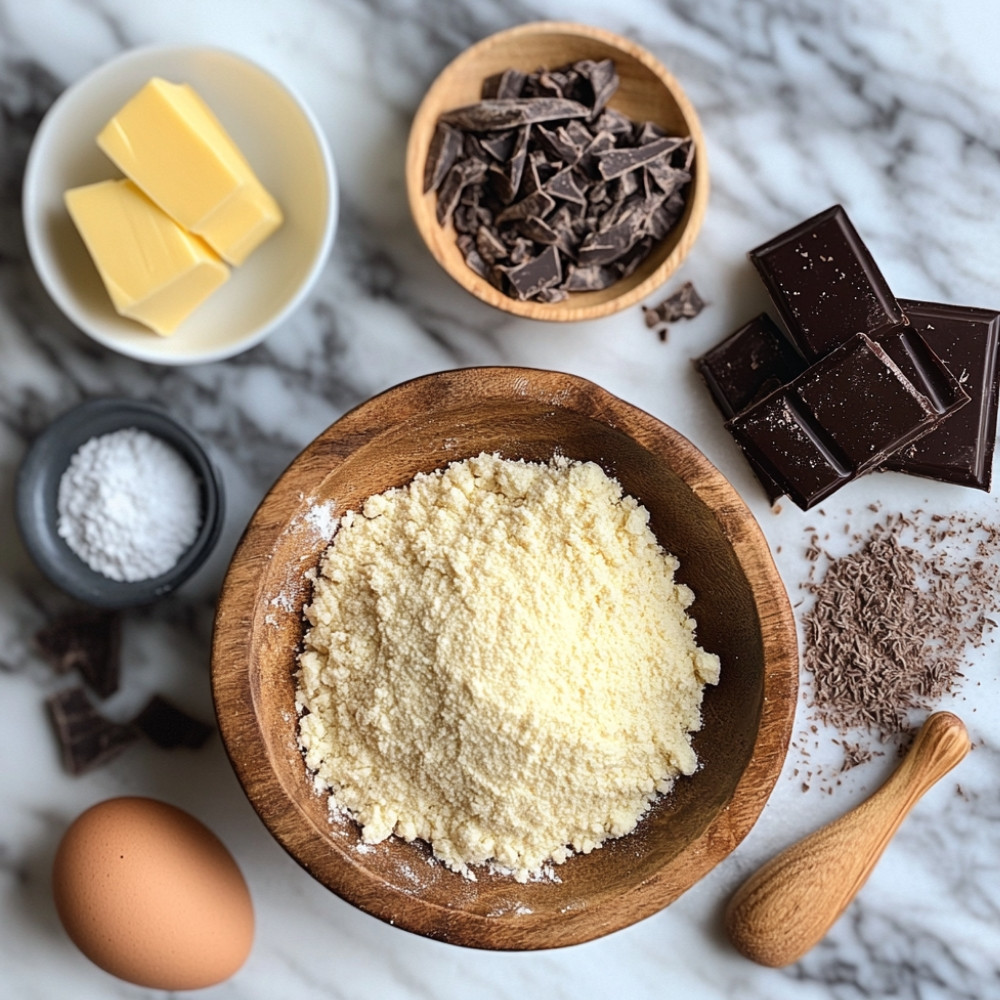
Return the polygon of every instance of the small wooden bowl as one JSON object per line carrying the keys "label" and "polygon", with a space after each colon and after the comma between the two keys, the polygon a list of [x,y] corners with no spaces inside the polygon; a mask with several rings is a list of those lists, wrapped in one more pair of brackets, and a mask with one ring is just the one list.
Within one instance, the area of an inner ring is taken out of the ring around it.
{"label": "small wooden bowl", "polygon": [[[698,117],[678,82],[651,54],[630,40],[601,29],[567,22],[534,22],[494,34],[463,52],[446,67],[431,86],[414,117],[408,143],[405,172],[410,207],[417,228],[435,259],[457,283],[486,303],[518,316],[549,321],[579,321],[609,315],[635,304],[655,291],[680,265],[691,248],[702,225],[708,198],[709,178],[704,139]],[[691,135],[696,151],[685,212],[668,236],[656,246],[633,274],[600,291],[570,294],[565,301],[550,304],[512,299],[470,270],[457,246],[454,226],[441,227],[435,216],[436,193],[423,191],[424,170],[435,125],[443,112],[479,101],[482,82],[491,75],[513,67],[531,73],[540,67],[555,68],[581,59],[613,59],[622,84],[609,104],[635,121],[653,121],[675,135]]]}
{"label": "small wooden bowl", "polygon": [[[687,439],[651,416],[587,381],[571,375],[521,368],[474,368],[430,375],[400,384],[344,415],[298,456],[259,505],[232,560],[218,604],[212,659],[213,694],[222,735],[233,766],[250,800],[275,838],[315,878],[349,902],[392,924],[446,942],[483,948],[527,950],[576,944],[627,926],[664,908],[730,853],[754,824],[780,772],[791,731],[797,692],[797,637],[788,599],[758,524],[730,484]],[[356,823],[330,814],[326,799],[315,793],[296,742],[295,679],[309,578],[331,536],[330,518],[361,506],[369,496],[408,483],[414,475],[487,451],[534,461],[548,460],[557,451],[573,459],[596,461],[649,509],[656,538],[680,559],[679,578],[694,589],[699,642],[722,657],[721,682],[706,689],[702,727],[693,741],[702,766],[651,809],[632,833],[557,867],[558,880],[523,883],[482,870],[474,883],[432,861],[426,846],[392,837],[377,846],[361,845]]]}

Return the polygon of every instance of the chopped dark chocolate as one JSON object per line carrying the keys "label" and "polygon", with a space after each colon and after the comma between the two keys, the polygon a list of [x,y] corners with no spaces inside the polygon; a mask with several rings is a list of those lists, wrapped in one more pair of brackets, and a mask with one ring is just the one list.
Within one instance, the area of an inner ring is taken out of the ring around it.
{"label": "chopped dark chocolate", "polygon": [[664,137],[648,143],[627,149],[616,148],[594,154],[598,169],[603,179],[610,180],[660,160],[665,160],[680,145],[674,138]]}
{"label": "chopped dark chocolate", "polygon": [[431,138],[430,150],[427,155],[427,163],[424,169],[424,191],[436,191],[441,185],[455,161],[461,153],[463,146],[462,133],[444,122],[438,122],[434,129],[434,134]]}
{"label": "chopped dark chocolate", "polygon": [[669,136],[653,122],[633,122],[606,104],[619,84],[612,60],[582,60],[574,64],[528,74],[512,71],[496,74],[483,83],[481,102],[446,112],[439,121],[450,130],[436,133],[426,170],[426,182],[437,194],[437,218],[441,225],[453,224],[461,251],[471,269],[512,296],[559,302],[568,291],[601,289],[632,273],[647,257],[655,242],[664,239],[682,216],[690,182],[691,138]]}
{"label": "chopped dark chocolate", "polygon": [[651,328],[661,323],[668,323],[683,319],[695,318],[704,308],[705,304],[691,281],[685,281],[678,290],[669,295],[658,304],[652,307],[642,306],[646,325]]}
{"label": "chopped dark chocolate", "polygon": [[49,623],[35,634],[35,641],[39,649],[60,673],[76,670],[96,694],[102,698],[108,697],[118,689],[120,672],[120,652],[121,618],[117,611],[85,611],[67,615]]}
{"label": "chopped dark chocolate", "polygon": [[588,117],[590,112],[587,107],[577,102],[553,97],[537,97],[533,98],[486,99],[476,104],[454,109],[443,114],[439,120],[467,131],[491,131],[538,123]]}
{"label": "chopped dark chocolate", "polygon": [[957,379],[971,401],[932,431],[887,460],[884,468],[989,491],[996,434],[998,394],[1000,387],[998,339],[1000,335],[1000,312],[968,307],[904,300],[899,300],[912,330]]}
{"label": "chopped dark chocolate", "polygon": [[162,696],[154,694],[132,722],[135,728],[157,745],[169,749],[180,747],[195,749],[199,748],[206,742],[213,732],[213,727],[193,717]]}
{"label": "chopped dark chocolate", "polygon": [[485,99],[512,99],[520,97],[527,78],[526,74],[516,69],[509,68],[484,80],[481,90],[481,97]]}
{"label": "chopped dark chocolate", "polygon": [[620,279],[620,274],[615,268],[599,265],[593,265],[581,267],[571,264],[568,269],[565,285],[566,290],[572,292],[597,291],[609,287],[616,281]]}
{"label": "chopped dark chocolate", "polygon": [[514,293],[519,299],[526,300],[536,297],[540,291],[558,286],[562,279],[562,268],[560,258],[555,246],[549,246],[540,254],[516,266],[509,268],[501,268],[506,275]]}
{"label": "chopped dark chocolate", "polygon": [[799,351],[810,360],[820,358],[853,334],[864,333],[873,337],[905,323],[905,316],[866,246],[861,240],[842,206],[834,205],[750,252],[749,258],[759,273],[772,300]]}
{"label": "chopped dark chocolate", "polygon": [[64,767],[70,774],[79,775],[110,761],[140,737],[134,727],[117,723],[105,718],[96,710],[82,687],[76,686],[53,694],[46,703],[59,743]]}
{"label": "chopped dark chocolate", "polygon": [[864,334],[857,334],[781,387],[733,417],[727,424],[741,448],[767,471],[787,495],[805,510],[853,479],[874,468],[900,448],[917,439],[942,419],[930,400],[909,381],[878,344]]}
{"label": "chopped dark chocolate", "polygon": [[600,61],[584,60],[577,63],[575,69],[589,81],[591,93],[589,104],[591,111],[591,119],[595,118],[603,112],[608,102],[617,90],[620,82],[612,59],[605,59]]}

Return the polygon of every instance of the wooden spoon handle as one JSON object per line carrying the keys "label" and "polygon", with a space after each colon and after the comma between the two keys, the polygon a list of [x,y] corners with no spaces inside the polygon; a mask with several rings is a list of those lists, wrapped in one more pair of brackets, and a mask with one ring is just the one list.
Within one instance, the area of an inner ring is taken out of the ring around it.
{"label": "wooden spoon handle", "polygon": [[885,785],[854,809],[795,844],[765,864],[735,892],[726,910],[726,927],[735,947],[748,957],[764,965],[779,967],[797,961],[824,936],[869,876],[900,823],[923,794],[966,756],[971,746],[965,726],[958,717],[948,712],[937,712],[928,718],[903,762]]}

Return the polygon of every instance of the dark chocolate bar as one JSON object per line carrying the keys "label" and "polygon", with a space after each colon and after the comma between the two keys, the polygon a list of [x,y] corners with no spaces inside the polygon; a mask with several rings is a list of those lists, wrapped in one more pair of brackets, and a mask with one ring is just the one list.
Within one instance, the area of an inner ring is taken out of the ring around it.
{"label": "dark chocolate bar", "polygon": [[[695,365],[703,378],[716,405],[727,420],[741,412],[754,402],[790,381],[806,369],[807,364],[769,316],[762,312],[695,361]],[[783,494],[783,489],[766,468],[762,467],[750,453],[746,457],[772,504]]]}
{"label": "dark chocolate bar", "polygon": [[64,766],[70,774],[78,775],[97,767],[114,758],[139,738],[137,731],[131,726],[119,724],[105,718],[95,709],[83,688],[78,686],[53,694],[46,702],[59,742]]}
{"label": "dark chocolate bar", "polygon": [[43,626],[35,635],[35,641],[39,649],[59,673],[76,670],[99,697],[107,698],[118,689],[120,670],[120,650],[121,616],[115,611],[84,611],[66,615]]}
{"label": "dark chocolate bar", "polygon": [[787,383],[805,370],[807,364],[769,316],[762,312],[694,362],[704,379],[716,404],[726,419],[731,418],[762,396]]}
{"label": "dark chocolate bar", "polygon": [[912,330],[945,365],[969,396],[970,402],[933,430],[885,461],[884,468],[989,491],[996,434],[1000,354],[1000,312],[953,305],[935,304],[911,300],[899,300]]}
{"label": "dark chocolate bar", "polygon": [[918,438],[943,418],[930,399],[908,380],[879,344],[864,334],[857,334],[793,379],[733,417],[726,425],[746,454],[769,473],[784,493],[805,510],[847,483],[881,464],[888,456]]}
{"label": "dark chocolate bar", "polygon": [[841,205],[834,205],[750,252],[748,256],[762,279],[774,305],[799,351],[810,360],[818,359],[856,333],[863,333],[875,337],[905,323],[903,311]]}
{"label": "dark chocolate bar", "polygon": [[196,749],[202,746],[213,732],[212,727],[193,717],[160,695],[154,694],[133,721],[133,725],[148,738],[158,746],[169,749],[181,747]]}

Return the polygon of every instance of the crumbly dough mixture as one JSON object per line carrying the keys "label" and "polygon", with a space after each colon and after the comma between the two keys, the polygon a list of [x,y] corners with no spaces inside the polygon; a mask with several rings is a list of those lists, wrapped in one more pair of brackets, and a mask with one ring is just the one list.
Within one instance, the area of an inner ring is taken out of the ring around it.
{"label": "crumbly dough mixture", "polygon": [[489,862],[524,881],[544,867],[631,831],[656,797],[698,764],[688,734],[699,728],[703,685],[719,680],[719,659],[698,647],[688,609],[694,595],[673,579],[678,560],[659,546],[648,525],[648,513],[597,465],[557,457],[543,465],[484,454],[417,477],[408,486],[369,498],[360,512],[344,515],[315,580],[298,677],[299,741],[318,788],[331,794],[331,809],[345,809],[361,824],[364,842],[377,843],[393,833],[407,840],[424,839],[444,864],[473,878],[468,866]]}

